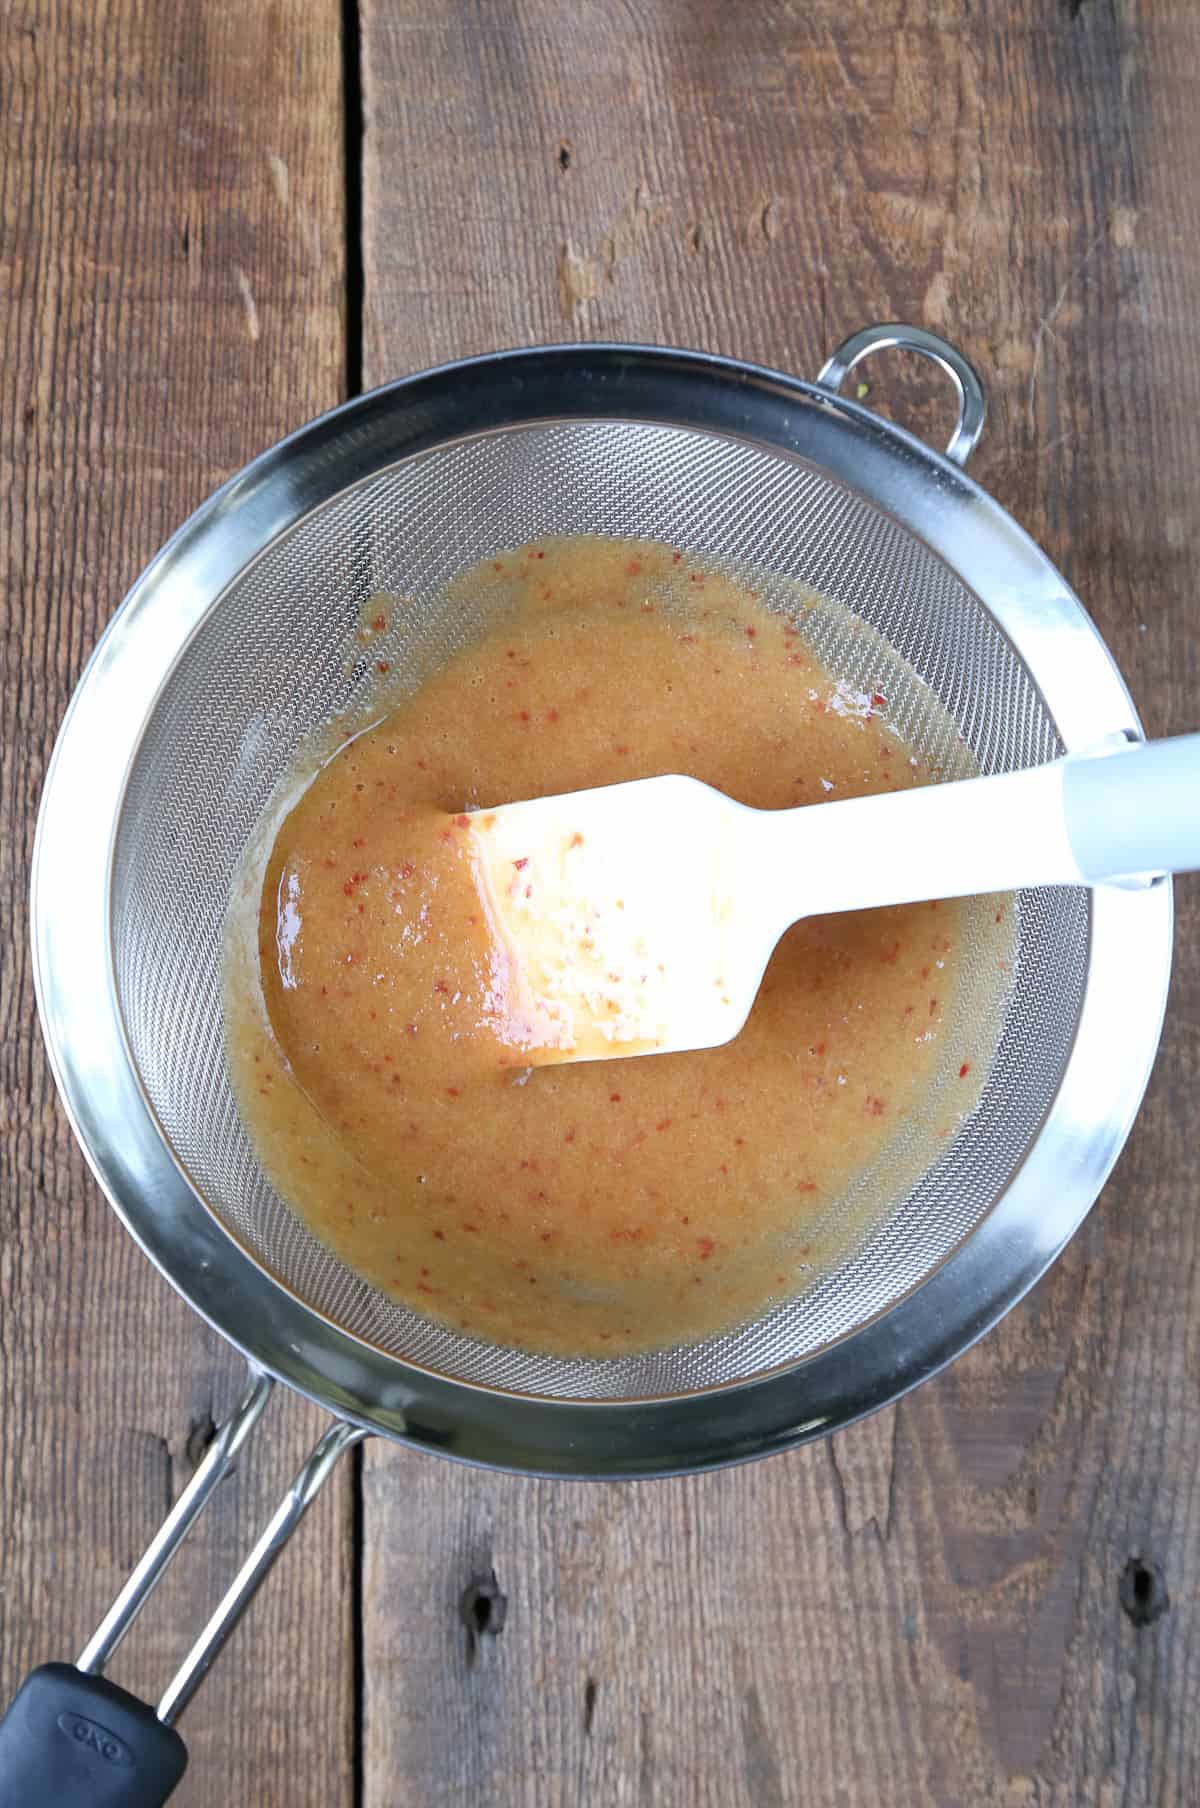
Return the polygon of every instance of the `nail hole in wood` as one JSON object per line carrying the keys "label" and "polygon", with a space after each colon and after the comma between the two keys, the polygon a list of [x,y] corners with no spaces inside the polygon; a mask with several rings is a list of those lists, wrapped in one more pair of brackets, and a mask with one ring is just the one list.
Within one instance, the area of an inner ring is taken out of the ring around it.
{"label": "nail hole in wood", "polygon": [[185,1455],[188,1466],[194,1472],[199,1466],[215,1437],[217,1428],[211,1412],[205,1411],[190,1420],[185,1446]]}
{"label": "nail hole in wood", "polygon": [[1152,1624],[1166,1612],[1171,1602],[1160,1565],[1150,1560],[1135,1555],[1129,1559],[1122,1573],[1119,1586],[1119,1598],[1122,1609],[1135,1626],[1142,1627]]}
{"label": "nail hole in wood", "polygon": [[460,1603],[460,1614],[468,1636],[467,1658],[470,1665],[476,1662],[482,1639],[498,1637],[503,1630],[507,1615],[507,1597],[500,1588],[493,1569],[473,1577],[463,1592]]}
{"label": "nail hole in wood", "polygon": [[572,156],[572,147],[570,141],[564,139],[560,141],[557,157],[558,166],[563,173],[567,172],[571,166]]}
{"label": "nail hole in wood", "polygon": [[595,1678],[588,1676],[585,1683],[583,1709],[583,1731],[585,1736],[590,1737],[592,1733],[594,1721],[598,1689],[598,1685]]}

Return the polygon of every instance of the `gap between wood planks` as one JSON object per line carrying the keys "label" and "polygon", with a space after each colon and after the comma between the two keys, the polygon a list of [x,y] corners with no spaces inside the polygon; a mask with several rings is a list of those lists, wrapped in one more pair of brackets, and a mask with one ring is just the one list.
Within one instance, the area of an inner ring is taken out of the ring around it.
{"label": "gap between wood planks", "polygon": [[362,233],[362,162],[364,126],[361,59],[362,51],[358,0],[342,0],[342,71],[345,270],[344,330],[345,334],[345,399],[362,393],[364,268]]}
{"label": "gap between wood planks", "polygon": [[[362,42],[358,0],[341,0],[344,223],[344,400],[361,394],[363,373],[363,308],[364,290],[362,174],[364,124],[362,82]],[[364,1450],[361,1442],[350,1452],[351,1476],[351,1677],[353,1723],[351,1748],[352,1800],[355,1808],[363,1808],[366,1790],[365,1729],[365,1639],[363,1609],[365,1535],[364,1526]]]}

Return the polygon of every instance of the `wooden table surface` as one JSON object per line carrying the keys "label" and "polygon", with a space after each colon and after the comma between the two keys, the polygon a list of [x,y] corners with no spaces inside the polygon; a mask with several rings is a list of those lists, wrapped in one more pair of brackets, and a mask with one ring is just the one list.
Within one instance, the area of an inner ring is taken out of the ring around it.
{"label": "wooden table surface", "polygon": [[[126,1238],[87,1174],[49,1080],[35,1016],[27,942],[26,875],[39,787],[57,724],[92,643],[145,561],[188,511],[253,453],[354,390],[452,355],[568,337],[648,339],[737,353],[810,376],[842,335],[869,320],[906,318],[947,332],[984,371],[992,412],[972,471],[1037,538],[1090,606],[1154,734],[1200,727],[1200,10],[1192,0],[579,0],[240,0],[153,7],[126,0],[8,0],[0,10],[0,494],[4,735],[0,763],[0,1214],[0,1681],[6,1694],[34,1661],[75,1655],[240,1389],[239,1361],[183,1305]],[[835,1439],[736,1472],[656,1485],[571,1486],[483,1475],[374,1442],[341,1468],[188,1714],[184,1806],[612,1805],[706,1808],[903,1804],[1192,1808],[1200,1801],[1200,890],[1183,882],[1172,1005],[1149,1098],[1113,1180],[1063,1259],[1023,1306],[939,1381]],[[113,1669],[132,1688],[161,1685],[265,1518],[320,1415],[281,1398]],[[946,433],[947,398],[895,358],[870,370],[871,395],[932,436]],[[493,1569],[508,1606],[502,1631],[471,1637],[460,1616],[465,1588]]]}

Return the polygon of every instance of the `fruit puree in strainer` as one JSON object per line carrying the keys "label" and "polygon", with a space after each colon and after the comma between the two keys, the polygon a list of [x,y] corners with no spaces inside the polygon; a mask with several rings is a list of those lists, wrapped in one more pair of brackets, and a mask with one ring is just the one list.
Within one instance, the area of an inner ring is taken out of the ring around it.
{"label": "fruit puree in strainer", "polygon": [[[797,590],[789,614],[775,613],[739,582],[647,542],[554,539],[504,555],[455,582],[464,599],[474,583],[508,591],[503,619],[319,767],[261,854],[244,890],[258,921],[231,940],[226,1009],[230,1063],[241,1110],[269,1178],[314,1232],[364,1278],[416,1310],[486,1339],[558,1355],[611,1355],[662,1347],[722,1330],[801,1290],[917,1178],[977,1100],[998,1030],[1014,927],[1006,899],[977,899],[806,920],[783,937],[742,1035],[717,1050],[612,1062],[528,1068],[453,815],[509,800],[663,773],[688,772],[751,806],[779,808],[915,785],[975,770],[957,736],[937,771],[905,745],[888,714],[896,656],[881,657],[871,689],[840,682],[817,662],[807,628],[825,604]],[[403,601],[379,597],[364,622],[364,638],[392,631]]]}

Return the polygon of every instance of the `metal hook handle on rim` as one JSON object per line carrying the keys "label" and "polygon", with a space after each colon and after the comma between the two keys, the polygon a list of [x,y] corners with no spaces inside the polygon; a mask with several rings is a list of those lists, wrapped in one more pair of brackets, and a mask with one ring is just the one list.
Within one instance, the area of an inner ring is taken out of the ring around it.
{"label": "metal hook handle on rim", "polygon": [[316,1443],[155,1709],[106,1679],[104,1669],[258,1421],[274,1387],[271,1378],[252,1368],[244,1397],[217,1434],[194,1475],[75,1664],[46,1663],[28,1676],[0,1724],[0,1808],[161,1808],[184,1772],[188,1754],[174,1724],[342,1453],[369,1434],[360,1427],[336,1419]]}
{"label": "metal hook handle on rim", "polygon": [[866,327],[847,338],[828,359],[815,380],[819,386],[837,395],[850,372],[867,356],[879,350],[898,349],[914,352],[939,366],[953,381],[959,400],[959,418],[944,455],[964,467],[982,432],[986,416],[986,397],[980,377],[968,359],[950,343],[923,328],[895,323]]}

